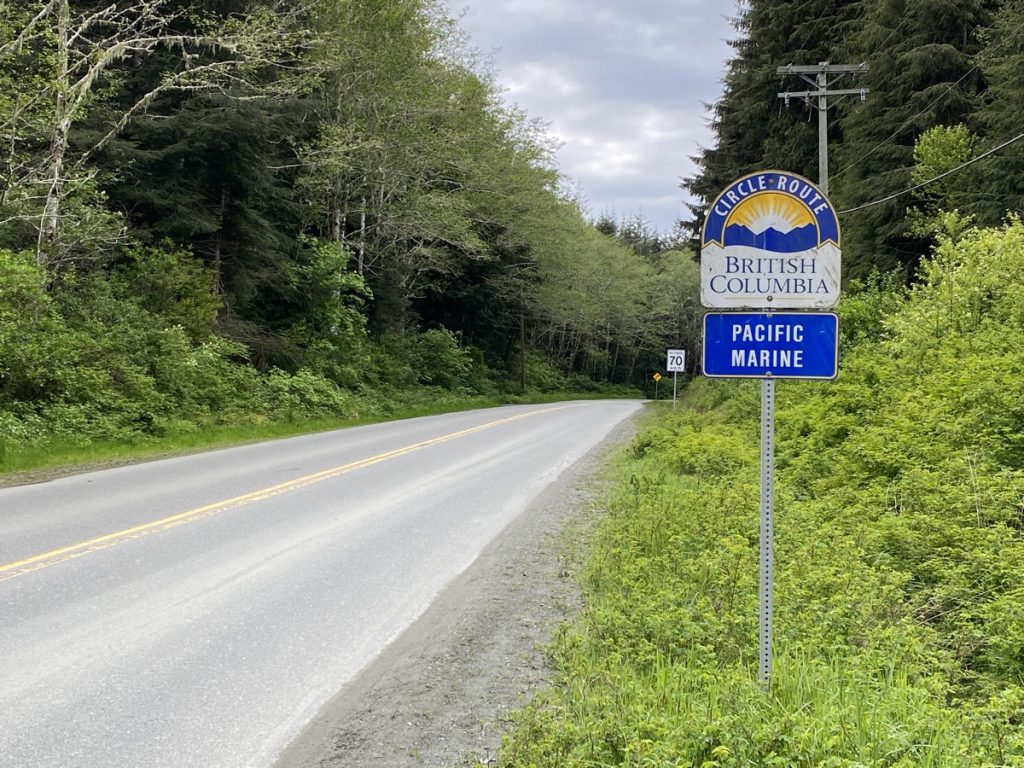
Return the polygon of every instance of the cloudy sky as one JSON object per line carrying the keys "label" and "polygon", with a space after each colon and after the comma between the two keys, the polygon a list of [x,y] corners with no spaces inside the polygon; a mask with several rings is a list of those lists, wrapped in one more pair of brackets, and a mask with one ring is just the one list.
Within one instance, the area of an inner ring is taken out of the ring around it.
{"label": "cloudy sky", "polygon": [[506,101],[549,124],[549,133],[563,144],[556,157],[562,173],[581,191],[592,218],[609,212],[616,220],[639,214],[662,233],[670,232],[676,219],[687,215],[680,179],[694,172],[690,156],[711,142],[704,103],[719,99],[726,60],[731,53],[725,41],[733,34],[727,19],[736,12],[733,0],[446,0],[450,11],[470,37],[472,45],[490,57]]}

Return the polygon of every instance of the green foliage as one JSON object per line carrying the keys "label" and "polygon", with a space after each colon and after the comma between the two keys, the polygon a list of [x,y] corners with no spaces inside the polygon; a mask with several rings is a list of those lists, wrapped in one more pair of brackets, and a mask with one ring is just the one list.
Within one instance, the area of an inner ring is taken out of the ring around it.
{"label": "green foliage", "polygon": [[301,369],[291,376],[279,370],[271,370],[265,381],[267,405],[265,412],[270,418],[290,421],[300,418],[346,417],[350,415],[349,397],[329,381],[307,370]]}
{"label": "green foliage", "polygon": [[[565,390],[567,386],[566,378],[549,357],[528,351],[526,359],[526,375],[528,386],[542,392],[552,392]],[[519,360],[515,360],[515,366],[519,366]]]}
{"label": "green foliage", "polygon": [[[986,80],[987,86],[973,121],[979,133],[985,137],[985,148],[994,147],[1015,137],[1021,132],[1020,116],[1024,110],[1024,95],[1020,75],[1024,61],[1024,37],[1021,33],[1024,22],[1024,6],[1017,0],[998,3],[992,23],[980,33],[982,48],[977,58],[977,63]],[[1002,222],[1009,211],[1020,211],[1024,195],[1024,147],[1018,142],[971,167],[967,172],[958,174],[958,180],[968,200],[965,212],[975,216],[978,223],[987,226],[996,226]]]}
{"label": "green foliage", "polygon": [[472,389],[488,377],[488,372],[474,351],[461,345],[456,335],[444,328],[436,328],[417,334],[392,334],[385,337],[374,351],[375,384],[386,389],[398,389],[414,387],[419,384],[449,390]]}
{"label": "green foliage", "polygon": [[419,379],[423,383],[450,389],[467,385],[472,368],[472,360],[469,352],[460,346],[459,342],[453,333],[443,328],[424,331],[419,336],[414,347],[414,363]]}
{"label": "green foliage", "polygon": [[922,268],[922,282],[908,292],[888,278],[866,282],[842,302],[843,365],[837,382],[785,382],[777,385],[775,663],[771,688],[766,694],[756,682],[758,517],[757,390],[755,383],[704,381],[692,384],[680,408],[637,436],[593,545],[585,573],[586,607],[575,626],[564,629],[552,647],[557,683],[519,716],[500,757],[503,766],[950,766],[957,768],[1024,765],[1024,612],[1024,408],[1024,225],[1015,220],[1000,229],[972,229],[942,240]]}
{"label": "green foliage", "polygon": [[[972,149],[971,130],[983,139],[977,146],[989,147],[1019,134],[1021,41],[1019,3],[996,0],[912,0],[849,0],[845,2],[776,0],[753,0],[741,5],[736,22],[735,54],[726,71],[723,96],[712,107],[716,144],[697,155],[698,172],[683,185],[696,199],[688,229],[697,238],[708,204],[730,181],[761,168],[781,168],[818,178],[818,140],[814,108],[800,98],[783,107],[776,95],[781,91],[806,91],[807,85],[795,76],[784,76],[781,88],[775,68],[788,64],[867,63],[870,70],[854,79],[829,74],[829,89],[865,88],[869,93],[863,102],[854,95],[828,100],[829,194],[843,214],[844,277],[866,278],[873,270],[887,273],[898,269],[908,279],[927,250],[933,229],[918,214],[907,216],[914,199],[902,193],[928,172],[949,170]],[[952,176],[947,183],[927,188],[916,202],[929,216],[947,201],[987,225],[999,224],[1006,212],[1021,207],[1019,143],[991,161]],[[923,157],[914,158],[915,144],[924,136]]]}
{"label": "green foliage", "polygon": [[363,278],[348,268],[350,254],[339,244],[303,237],[301,251],[285,271],[285,289],[281,293],[288,303],[284,319],[291,324],[283,334],[300,350],[300,358],[305,367],[341,385],[352,388],[358,384],[368,363],[365,304],[371,297]]}
{"label": "green foliage", "polygon": [[202,341],[210,336],[216,316],[221,306],[221,301],[214,291],[214,274],[190,255],[170,247],[152,248],[137,246],[126,251],[123,264],[118,267],[118,278],[125,283],[132,296],[144,299],[147,310],[162,317],[170,324],[180,326],[193,341]]}
{"label": "green foliage", "polygon": [[914,167],[911,174],[911,182],[915,185],[929,183],[915,194],[919,207],[909,208],[908,215],[912,229],[917,235],[933,236],[944,230],[941,211],[964,210],[966,199],[961,181],[952,176],[947,176],[936,181],[931,181],[952,170],[974,156],[977,137],[962,124],[953,127],[937,126],[923,133],[918,139],[914,148]]}
{"label": "green foliage", "polygon": [[14,446],[67,438],[84,444],[92,441],[153,436],[236,420],[312,418],[349,415],[348,397],[331,380],[302,369],[293,376],[275,370],[264,376],[245,363],[245,347],[209,333],[217,303],[209,292],[209,273],[179,253],[139,249],[113,274],[65,272],[56,300],[47,292],[47,276],[31,255],[0,251],[0,421],[0,440]]}
{"label": "green foliage", "polygon": [[[519,391],[517,356],[527,359],[527,398],[567,391],[623,393],[611,383],[636,381],[667,343],[692,343],[696,266],[682,253],[670,260],[663,242],[636,222],[625,227],[620,241],[601,235],[560,193],[548,136],[520,112],[501,106],[496,85],[436,0],[307,0],[282,5],[261,0],[157,4],[61,2],[0,4],[0,239],[0,442],[6,450],[151,440],[238,424],[377,417],[459,403]],[[663,277],[686,277],[670,292]]]}
{"label": "green foliage", "polygon": [[776,96],[782,90],[806,90],[805,83],[793,77],[781,84],[775,68],[785,64],[810,65],[825,61],[854,60],[837,55],[862,22],[864,0],[753,0],[741,4],[733,23],[738,35],[730,42],[736,53],[727,64],[722,97],[712,105],[712,124],[717,144],[701,150],[696,157],[698,172],[682,184],[697,200],[689,206],[693,219],[686,225],[693,240],[698,241],[708,204],[732,181],[755,170],[776,167],[817,179],[817,127],[810,107],[798,99],[786,108]]}
{"label": "green foliage", "polygon": [[[971,60],[980,49],[978,35],[990,20],[992,3],[987,0],[971,0],[952,4],[942,0],[923,0],[914,3],[868,0],[863,3],[863,19],[848,48],[849,61],[867,60],[871,68],[857,83],[871,90],[866,102],[844,104],[845,115],[840,118],[841,140],[831,149],[835,164],[831,188],[833,200],[842,208],[851,208],[909,188],[917,138],[936,125],[956,125],[969,119],[985,82]],[[928,240],[914,233],[905,213],[911,198],[904,196],[844,216],[844,274],[861,277],[874,269],[911,273],[927,250]]]}

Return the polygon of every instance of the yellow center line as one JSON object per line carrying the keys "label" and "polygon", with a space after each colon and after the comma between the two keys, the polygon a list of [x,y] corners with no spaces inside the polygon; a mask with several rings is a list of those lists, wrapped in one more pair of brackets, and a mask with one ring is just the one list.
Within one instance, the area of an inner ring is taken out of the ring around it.
{"label": "yellow center line", "polygon": [[224,511],[282,494],[423,449],[542,413],[548,413],[572,406],[558,406],[553,408],[540,409],[497,420],[456,432],[423,441],[281,483],[249,493],[216,502],[150,522],[35,555],[0,566],[0,582],[38,570],[137,538],[218,514]]}

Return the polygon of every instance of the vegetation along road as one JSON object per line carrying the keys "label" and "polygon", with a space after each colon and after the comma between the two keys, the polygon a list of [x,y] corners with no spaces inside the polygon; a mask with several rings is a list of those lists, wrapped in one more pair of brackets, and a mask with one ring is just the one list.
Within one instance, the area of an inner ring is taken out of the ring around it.
{"label": "vegetation along road", "polygon": [[5,618],[0,630],[0,758],[4,764],[23,766],[267,766],[338,690],[408,627],[457,574],[543,490],[640,407],[639,401],[597,401],[481,410],[345,430],[150,463],[0,490],[0,608]]}

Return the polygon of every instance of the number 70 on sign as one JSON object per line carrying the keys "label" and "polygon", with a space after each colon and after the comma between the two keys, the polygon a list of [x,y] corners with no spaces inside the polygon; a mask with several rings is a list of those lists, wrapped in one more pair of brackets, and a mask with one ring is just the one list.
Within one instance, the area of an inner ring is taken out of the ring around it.
{"label": "number 70 on sign", "polygon": [[668,372],[685,372],[685,350],[675,349],[669,349],[667,352],[667,359],[666,368]]}

